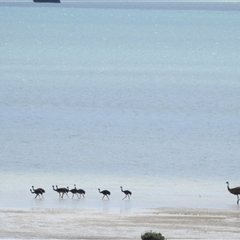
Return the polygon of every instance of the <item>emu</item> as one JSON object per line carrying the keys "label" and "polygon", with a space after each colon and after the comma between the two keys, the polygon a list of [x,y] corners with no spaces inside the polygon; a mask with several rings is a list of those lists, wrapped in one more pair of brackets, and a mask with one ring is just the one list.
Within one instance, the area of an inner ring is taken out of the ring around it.
{"label": "emu", "polygon": [[[52,185],[54,191],[57,191],[59,193],[59,197],[63,198],[64,194],[65,194],[69,197],[67,193],[69,192],[69,188],[68,187],[66,188],[58,188],[57,184],[56,186],[56,190],[54,187],[54,185]],[[62,192],[62,197],[61,195]]]}
{"label": "emu", "polygon": [[45,190],[42,188],[40,188],[34,189],[34,186],[32,186],[33,191],[41,191],[43,195],[44,192],[45,194]]}
{"label": "emu", "polygon": [[76,184],[74,184],[74,186],[75,188],[74,188],[70,190],[69,190],[72,194],[72,198],[73,198],[75,194],[76,194],[79,199],[78,194],[78,190],[76,189]]}
{"label": "emu", "polygon": [[85,191],[82,189],[77,189],[77,193],[80,195],[80,199],[82,194],[83,198],[85,198],[84,194],[85,196]]}
{"label": "emu", "polygon": [[65,188],[58,188],[57,184],[56,187],[62,191],[62,199],[65,193],[67,196],[68,197],[69,197],[67,193],[69,192],[69,187]]}
{"label": "emu", "polygon": [[55,190],[54,185],[52,185],[54,191],[58,192],[59,193],[59,197],[60,197],[62,192],[61,189],[58,189],[57,185]]}
{"label": "emu", "polygon": [[103,196],[102,200],[105,196],[109,199],[108,195],[112,194],[109,192],[111,191],[106,190],[100,191],[100,189],[98,189],[101,194],[103,194]]}
{"label": "emu", "polygon": [[[35,199],[38,195],[40,199],[41,197],[42,196],[43,198],[42,194],[44,193],[42,191],[37,189],[35,190],[30,189],[30,192],[34,194],[36,194]],[[40,195],[41,195],[41,196],[40,197]]]}
{"label": "emu", "polygon": [[123,191],[122,186],[120,186],[122,192],[126,195],[122,200],[124,200],[127,196],[130,200],[130,194],[131,196],[132,192],[128,190],[124,190]]}
{"label": "emu", "polygon": [[237,196],[237,204],[239,204],[239,200],[240,200],[238,195],[240,194],[240,187],[230,188],[229,186],[229,182],[226,182],[228,190],[230,193]]}

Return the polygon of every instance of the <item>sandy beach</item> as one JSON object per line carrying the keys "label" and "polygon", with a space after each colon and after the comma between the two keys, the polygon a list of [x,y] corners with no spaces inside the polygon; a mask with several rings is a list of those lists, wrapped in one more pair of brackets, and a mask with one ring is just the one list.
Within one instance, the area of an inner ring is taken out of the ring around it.
{"label": "sandy beach", "polygon": [[240,239],[239,231],[240,221],[240,213],[235,211],[223,210],[193,209],[187,209],[181,208],[177,209],[169,208],[163,208],[159,209],[149,209],[144,211],[127,214],[115,214],[92,210],[70,210],[52,209],[12,210],[1,210],[0,215],[1,219],[0,224],[0,238],[3,239],[92,239],[141,239],[141,234],[149,230],[160,232],[168,239]]}

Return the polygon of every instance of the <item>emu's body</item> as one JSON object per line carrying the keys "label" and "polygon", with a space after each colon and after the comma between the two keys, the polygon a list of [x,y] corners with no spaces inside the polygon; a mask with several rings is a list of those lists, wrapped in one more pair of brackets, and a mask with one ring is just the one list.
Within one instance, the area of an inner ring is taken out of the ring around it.
{"label": "emu's body", "polygon": [[[69,192],[69,188],[68,187],[66,188],[59,188],[62,192],[62,199],[65,193],[67,196],[68,197],[69,197],[67,193]],[[57,186],[56,185],[56,187],[57,187]]]}
{"label": "emu's body", "polygon": [[[35,199],[38,195],[40,199],[41,197],[42,196],[43,198],[42,194],[44,193],[42,191],[37,189],[35,190],[30,189],[30,192],[34,194],[36,194]],[[40,195],[41,195],[41,196],[40,197]]]}
{"label": "emu's body", "polygon": [[43,195],[44,192],[45,194],[45,190],[42,188],[40,188],[34,189],[34,186],[32,186],[33,191],[41,191]]}
{"label": "emu's body", "polygon": [[100,191],[100,189],[98,189],[101,194],[103,194],[103,196],[102,200],[105,196],[109,199],[108,195],[112,194],[109,192],[111,191],[106,190]]}
{"label": "emu's body", "polygon": [[76,194],[79,199],[78,194],[78,190],[76,189],[76,185],[75,183],[74,186],[75,188],[74,188],[70,190],[69,191],[73,194],[72,197],[73,198],[75,194]]}
{"label": "emu's body", "polygon": [[[58,188],[57,184],[56,186],[56,190],[54,187],[54,185],[52,185],[54,191],[57,191],[59,193],[59,197],[63,198],[64,194],[65,194],[69,197],[67,193],[69,192],[69,188],[68,187],[66,188]],[[62,196],[61,194],[62,192]]]}
{"label": "emu's body", "polygon": [[124,200],[127,196],[130,200],[130,194],[131,196],[132,192],[128,190],[123,190],[122,187],[123,186],[120,187],[122,192],[126,195],[122,200]]}
{"label": "emu's body", "polygon": [[77,189],[77,193],[80,195],[80,199],[82,194],[83,197],[85,197],[84,194],[85,196],[85,191],[82,189]]}
{"label": "emu's body", "polygon": [[229,182],[226,182],[227,184],[228,191],[232,194],[237,196],[237,204],[239,204],[240,198],[239,200],[240,191],[240,187],[230,188],[229,186]]}

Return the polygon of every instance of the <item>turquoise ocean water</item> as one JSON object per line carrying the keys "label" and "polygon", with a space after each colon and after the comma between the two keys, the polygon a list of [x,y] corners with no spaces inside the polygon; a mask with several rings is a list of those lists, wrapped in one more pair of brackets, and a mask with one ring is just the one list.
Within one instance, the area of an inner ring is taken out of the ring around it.
{"label": "turquoise ocean water", "polygon": [[[208,9],[157,9],[126,7],[118,7],[112,8],[99,5],[93,8],[74,5],[30,4],[0,4],[0,85],[0,208],[87,208],[111,210],[127,210],[154,207],[187,207],[237,209],[236,197],[227,192],[226,181],[230,182],[231,187],[240,185],[239,171],[240,111],[240,54],[239,11],[231,11]],[[70,199],[59,200],[57,193],[52,190],[52,184],[72,188],[74,184],[86,191],[85,199]],[[43,200],[35,200],[29,190],[32,186],[45,188],[46,192]],[[120,190],[120,186],[133,192],[131,201],[122,201],[123,195]],[[111,190],[110,201],[102,201],[98,188]]]}

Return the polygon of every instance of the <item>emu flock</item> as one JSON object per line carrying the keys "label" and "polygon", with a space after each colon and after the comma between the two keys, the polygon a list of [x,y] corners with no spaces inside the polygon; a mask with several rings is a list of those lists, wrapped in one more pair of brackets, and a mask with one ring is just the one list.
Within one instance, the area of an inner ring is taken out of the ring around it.
{"label": "emu flock", "polygon": [[[65,194],[68,198],[69,197],[68,194],[70,192],[72,193],[72,197],[73,199],[75,195],[79,198],[81,198],[81,195],[84,199],[85,195],[85,191],[82,189],[78,189],[76,188],[76,184],[74,184],[74,188],[69,190],[69,187],[63,188],[65,187],[59,188],[58,188],[57,184],[55,188],[53,184],[52,186],[53,190],[54,191],[58,192],[59,196],[59,198],[63,198]],[[35,189],[33,185],[31,190],[30,188],[30,192],[34,194],[35,194],[35,198],[40,197],[38,198],[43,198],[43,193],[44,195],[45,191],[43,188],[39,188]],[[130,199],[130,195],[132,195],[132,192],[128,190],[123,190],[121,185],[120,190],[125,194],[125,197],[121,200],[123,200],[128,197],[129,201]],[[110,191],[106,190],[100,191],[100,189],[98,189],[99,193],[103,194],[102,200],[105,196],[106,197],[109,199],[109,195],[111,195]]]}
{"label": "emu flock", "polygon": [[[72,194],[72,198],[76,195],[78,198],[85,197],[85,191],[82,189],[78,189],[76,188],[76,184],[74,184],[74,188],[69,190],[69,187],[65,188],[58,188],[58,186],[54,187],[54,185],[52,185],[52,187],[54,191],[58,192],[60,198],[63,198],[65,194],[68,198],[69,197],[68,194],[70,191]],[[240,198],[239,199],[240,191],[240,185],[239,187],[231,188],[229,186],[229,182],[226,182],[227,186],[227,190],[232,194],[237,196],[237,204],[239,204]],[[38,198],[43,198],[43,194],[45,193],[45,190],[41,188],[39,188],[35,189],[33,185],[31,190],[30,188],[30,192],[36,195],[35,198],[40,197]],[[99,189],[98,188],[99,193],[103,194],[103,195],[102,199],[106,198],[105,197],[109,199],[110,194],[111,195],[110,191],[106,190],[99,191],[101,190]],[[122,186],[120,187],[121,191],[125,194],[125,197],[121,200],[123,200],[128,197],[129,201],[130,199],[130,195],[132,195],[132,192],[128,190],[123,190]]]}

